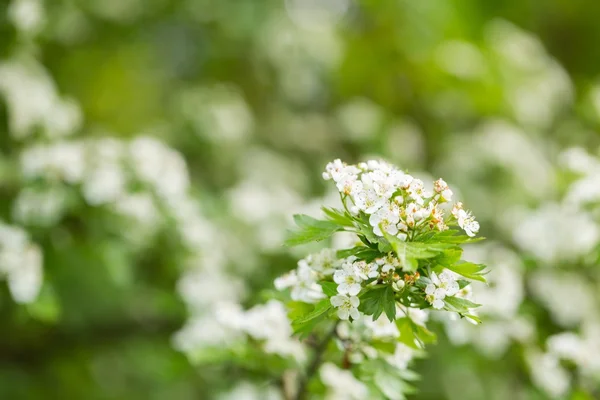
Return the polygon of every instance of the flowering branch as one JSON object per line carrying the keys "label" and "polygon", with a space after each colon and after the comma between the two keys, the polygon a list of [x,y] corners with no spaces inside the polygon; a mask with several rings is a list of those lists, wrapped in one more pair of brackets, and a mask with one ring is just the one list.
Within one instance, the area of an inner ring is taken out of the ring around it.
{"label": "flowering branch", "polygon": [[[431,190],[427,190],[423,182],[384,162],[373,161],[350,166],[337,160],[327,165],[323,178],[335,181],[343,209],[322,208],[326,218],[321,220],[304,215],[293,216],[299,229],[291,233],[286,243],[290,246],[326,240],[337,232],[353,233],[357,238],[348,248],[341,250],[326,249],[299,261],[296,269],[276,280],[275,285],[278,290],[290,289],[291,300],[287,305],[294,332],[301,337],[310,334],[322,322],[333,319],[342,333],[349,371],[339,370],[332,364],[322,365],[326,360],[339,360],[340,356],[326,346],[335,333],[335,328],[315,347],[315,355],[299,388],[296,399],[304,399],[309,382],[319,369],[324,382],[332,376],[339,376],[331,381],[347,380],[337,388],[344,391],[353,385],[355,391],[377,391],[375,397],[400,398],[412,389],[406,382],[415,374],[407,374],[408,361],[423,352],[424,345],[435,340],[435,335],[424,327],[428,311],[437,310],[455,313],[476,323],[480,322],[474,311],[479,305],[470,300],[469,280],[485,281],[485,266],[462,260],[462,244],[474,241],[480,227],[471,213],[459,202],[449,206],[453,193],[443,179],[434,182]],[[369,382],[369,388],[348,382],[356,374],[362,382]],[[335,393],[341,398],[348,394]]]}

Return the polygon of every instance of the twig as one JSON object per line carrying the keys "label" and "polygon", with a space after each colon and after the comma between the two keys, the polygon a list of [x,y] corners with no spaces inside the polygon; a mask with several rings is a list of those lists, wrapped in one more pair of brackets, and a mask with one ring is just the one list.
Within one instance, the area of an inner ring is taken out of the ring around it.
{"label": "twig", "polygon": [[319,368],[323,360],[323,356],[326,349],[330,341],[336,334],[336,329],[338,324],[337,321],[331,330],[315,348],[315,353],[314,357],[312,361],[308,367],[305,376],[301,379],[296,393],[295,400],[303,400],[306,398],[308,385],[315,374]]}

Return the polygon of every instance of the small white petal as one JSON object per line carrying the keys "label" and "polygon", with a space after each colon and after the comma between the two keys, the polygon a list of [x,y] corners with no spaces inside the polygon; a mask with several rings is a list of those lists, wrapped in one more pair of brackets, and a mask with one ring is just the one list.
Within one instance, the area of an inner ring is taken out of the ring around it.
{"label": "small white petal", "polygon": [[335,307],[340,307],[345,302],[346,298],[345,296],[337,295],[333,296],[332,296],[330,300],[331,304]]}
{"label": "small white petal", "polygon": [[339,318],[342,320],[348,320],[350,315],[349,311],[346,309],[340,308],[337,313]]}
{"label": "small white petal", "polygon": [[437,299],[433,302],[432,306],[436,309],[442,309],[444,306],[444,302],[441,300]]}

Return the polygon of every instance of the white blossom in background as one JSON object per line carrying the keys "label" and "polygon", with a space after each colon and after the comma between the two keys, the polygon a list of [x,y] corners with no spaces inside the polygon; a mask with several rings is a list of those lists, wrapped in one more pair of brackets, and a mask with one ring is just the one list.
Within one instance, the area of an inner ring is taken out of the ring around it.
{"label": "white blossom in background", "polygon": [[555,263],[575,261],[590,252],[596,245],[600,237],[600,232],[597,226],[586,212],[576,210],[566,205],[549,203],[542,205],[539,209],[528,212],[523,212],[514,216],[515,222],[513,237],[515,244],[523,250],[531,254],[544,263]]}
{"label": "white blossom in background", "polygon": [[326,399],[331,400],[338,400],[342,399],[355,400],[369,399],[369,393],[367,388],[363,383],[356,379],[352,373],[347,370],[343,370],[331,363],[326,363],[321,366],[319,373],[322,381],[328,389]]}
{"label": "white blossom in background", "polygon": [[164,199],[179,198],[186,196],[189,188],[189,179],[187,167],[185,160],[179,152],[170,148],[161,142],[153,138],[147,137],[137,137],[129,145],[130,162],[132,163],[137,178],[150,185],[157,194]]}
{"label": "white blossom in background", "polygon": [[20,168],[25,179],[32,179],[43,178],[49,180],[61,180],[70,184],[74,184],[81,183],[85,177],[86,169],[86,157],[85,144],[80,141],[56,141],[50,144],[35,144],[24,149],[20,155]]}
{"label": "white blossom in background", "polygon": [[384,118],[384,111],[381,107],[369,100],[364,98],[356,98],[338,108],[336,115],[338,122],[342,128],[347,134],[350,139],[357,141],[365,140],[374,135],[381,129]]}
{"label": "white blossom in background", "polygon": [[558,399],[563,397],[569,391],[571,384],[571,380],[567,370],[560,365],[558,358],[548,353],[542,353],[537,350],[531,349],[526,352],[526,360],[529,366],[531,377],[535,385],[545,392],[551,399]]}
{"label": "white blossom in background", "polygon": [[16,221],[25,225],[31,225],[50,226],[55,224],[59,221],[63,214],[67,205],[67,194],[63,188],[59,187],[52,187],[40,189],[36,189],[29,187],[25,187],[18,194],[13,203],[12,215]]}
{"label": "white blossom in background", "polygon": [[466,41],[458,40],[449,40],[442,43],[437,49],[435,53],[435,57],[438,64],[443,70],[452,75],[462,79],[471,80],[475,80],[483,78],[488,72],[488,62],[484,57],[481,51],[474,45]]}
{"label": "white blossom in background", "polygon": [[216,142],[243,142],[254,131],[254,117],[251,110],[239,90],[231,86],[221,85],[202,87],[194,87],[183,90],[176,101],[176,108],[186,120],[190,121],[194,128],[196,134]]}
{"label": "white blossom in background", "polygon": [[258,305],[248,310],[243,314],[242,327],[244,331],[255,339],[264,341],[264,350],[268,353],[273,353],[285,356],[290,356],[300,362],[304,361],[306,357],[305,350],[302,344],[298,341],[292,338],[292,330],[287,317],[287,311],[285,307],[281,302],[275,300],[271,300],[263,305]]}
{"label": "white blossom in background", "polygon": [[43,133],[51,138],[57,138],[72,134],[81,127],[82,119],[79,107],[69,99],[61,99],[53,82],[43,67],[33,59],[24,58],[10,60],[0,64],[0,93],[6,101],[9,113],[8,117],[10,134],[16,139],[22,140],[30,136],[36,128],[42,128]]}
{"label": "white blossom in background", "polygon": [[41,249],[37,245],[30,242],[28,235],[24,230],[16,226],[0,223],[0,276],[5,277],[8,281],[9,289],[14,300],[19,303],[32,303],[37,297],[42,286],[43,280],[43,265]]}
{"label": "white blossom in background", "polygon": [[396,325],[395,322],[390,321],[384,314],[374,321],[372,318],[367,318],[363,319],[365,326],[370,330],[372,337],[377,339],[388,338],[398,338],[400,334]]}
{"label": "white blossom in background", "polygon": [[389,364],[401,370],[405,370],[408,368],[408,364],[412,361],[415,356],[415,350],[400,342],[395,344],[396,346],[393,355],[387,357],[386,360]]}
{"label": "white blossom in background", "polygon": [[42,0],[12,0],[9,5],[7,14],[9,19],[16,28],[19,31],[27,35],[35,35],[42,29],[46,18]]}
{"label": "white blossom in background", "polygon": [[[558,324],[565,327],[573,327],[591,317],[596,315],[598,310],[596,306],[597,302],[595,295],[596,291],[592,283],[582,276],[574,272],[562,272],[550,270],[538,270],[529,277],[528,282],[528,286],[531,291],[534,298],[547,308],[554,321]],[[557,296],[556,293],[561,293],[561,296]],[[569,298],[569,302],[564,300]],[[573,306],[575,303],[577,307]]]}
{"label": "white blossom in background", "polygon": [[219,395],[215,398],[218,400],[282,400],[283,397],[279,390],[273,387],[267,386],[266,388],[264,384],[259,385],[244,381],[235,384],[234,388],[227,392]]}
{"label": "white blossom in background", "polygon": [[291,298],[295,301],[300,301],[308,303],[313,303],[325,298],[325,296],[321,287],[317,282],[319,276],[317,272],[309,266],[306,260],[299,261],[297,269],[290,272],[275,280],[274,285],[277,290],[283,290],[291,287]]}
{"label": "white blossom in background", "polygon": [[486,30],[486,40],[495,55],[495,61],[503,71],[505,97],[515,116],[522,125],[538,128],[548,128],[556,116],[570,105],[573,99],[573,91],[572,84],[568,75],[565,71],[547,52],[539,39],[504,20],[496,20],[489,24]]}

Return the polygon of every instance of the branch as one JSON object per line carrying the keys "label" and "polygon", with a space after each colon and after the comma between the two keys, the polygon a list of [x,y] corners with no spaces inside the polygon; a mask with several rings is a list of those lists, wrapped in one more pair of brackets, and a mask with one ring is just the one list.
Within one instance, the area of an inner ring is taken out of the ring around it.
{"label": "branch", "polygon": [[315,354],[313,359],[307,369],[306,374],[301,380],[294,400],[303,400],[306,398],[308,385],[318,370],[322,363],[324,353],[330,341],[336,334],[336,330],[338,323],[337,321],[329,333],[324,337],[322,341],[318,343],[315,347]]}

